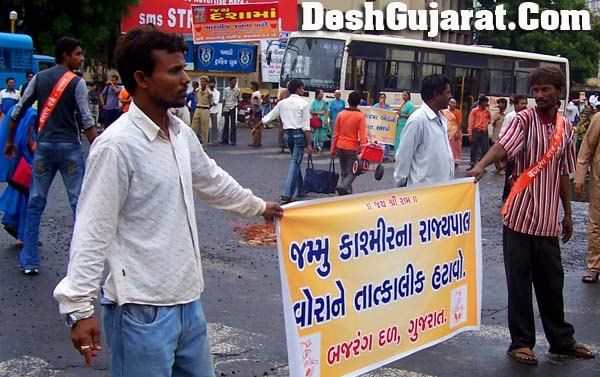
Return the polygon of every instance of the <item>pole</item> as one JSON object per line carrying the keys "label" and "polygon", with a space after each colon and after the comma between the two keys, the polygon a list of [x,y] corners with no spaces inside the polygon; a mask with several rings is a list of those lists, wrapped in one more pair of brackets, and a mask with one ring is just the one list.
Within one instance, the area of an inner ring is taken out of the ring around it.
{"label": "pole", "polygon": [[15,20],[11,20],[13,19],[9,20],[11,21],[11,33],[13,33],[14,35],[15,31]]}

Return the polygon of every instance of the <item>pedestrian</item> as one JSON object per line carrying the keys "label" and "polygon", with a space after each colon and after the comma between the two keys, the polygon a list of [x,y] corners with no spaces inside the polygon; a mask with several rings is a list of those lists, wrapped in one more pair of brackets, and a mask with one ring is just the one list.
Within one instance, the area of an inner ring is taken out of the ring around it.
{"label": "pedestrian", "polygon": [[588,257],[587,264],[588,272],[581,280],[586,283],[597,283],[600,273],[600,115],[595,115],[581,145],[577,160],[577,166],[574,181],[575,190],[578,196],[584,197],[586,193],[585,187],[586,179],[589,169],[589,209],[588,232]]}
{"label": "pedestrian", "polygon": [[324,94],[323,90],[319,89],[315,91],[315,99],[311,103],[310,110],[311,118],[321,121],[311,126],[313,134],[313,148],[315,151],[322,152],[322,148],[328,132],[328,124],[327,120],[328,114],[328,108],[327,103],[324,99]]}
{"label": "pedestrian", "polygon": [[352,91],[348,98],[349,107],[338,114],[336,118],[336,122],[334,126],[332,142],[330,153],[331,159],[337,155],[340,161],[341,175],[341,181],[340,185],[336,187],[336,192],[341,196],[353,193],[352,184],[356,177],[353,172],[353,165],[357,160],[361,146],[367,144],[366,127],[366,119],[363,113],[357,107],[360,102],[360,92]]}
{"label": "pedestrian", "polygon": [[212,92],[208,87],[209,78],[206,76],[200,76],[200,86],[196,91],[196,107],[193,118],[192,117],[191,127],[199,138],[204,149],[207,149],[209,138],[209,132],[211,125],[210,108],[213,104],[213,96]]}
{"label": "pedestrian", "polygon": [[55,287],[54,296],[71,329],[71,341],[89,366],[101,350],[99,325],[94,316],[94,305],[106,261],[110,271],[102,290],[102,314],[103,328],[111,353],[110,376],[214,376],[206,322],[200,298],[204,286],[202,274],[194,195],[213,206],[237,215],[248,216],[262,215],[269,220],[284,213],[276,203],[266,203],[241,186],[206,155],[193,131],[170,113],[168,108],[184,106],[189,78],[184,70],[186,44],[181,36],[160,31],[148,24],[133,29],[119,39],[115,52],[118,69],[128,91],[135,97],[130,110],[105,132],[90,151],[88,172],[83,190],[70,251],[70,260],[66,277]]}
{"label": "pedestrian", "polygon": [[580,116],[579,110],[576,104],[578,99],[574,98],[570,101],[569,101],[566,107],[566,111],[565,113],[566,117],[572,124],[576,124],[577,120]]}
{"label": "pedestrian", "polygon": [[[337,119],[337,115],[346,108],[346,104],[344,100],[341,99],[341,92],[339,89],[334,91],[334,99],[328,104],[330,119],[330,125],[335,125]],[[332,134],[335,130],[331,130]]]}
{"label": "pedestrian", "polygon": [[585,113],[581,114],[581,115],[579,123],[576,126],[576,136],[577,140],[576,145],[576,153],[579,153],[582,143],[590,125],[590,121],[588,115]]}
{"label": "pedestrian", "polygon": [[[0,198],[0,210],[3,214],[1,222],[7,232],[16,239],[16,246],[21,249],[25,238],[26,220],[26,213],[28,200],[28,196],[26,192],[19,191],[8,184]],[[30,167],[33,159],[34,147],[33,131],[35,127],[37,118],[37,109],[30,108],[20,120],[15,132],[14,143],[17,149],[17,158],[15,159],[0,156],[0,181],[6,182],[11,178],[17,164],[22,157]],[[0,147],[4,150],[8,137],[8,133],[11,113],[14,107],[7,112],[7,116],[3,119],[0,128]]]}
{"label": "pedestrian", "polygon": [[[210,139],[211,145],[218,145],[219,133],[218,127],[219,111],[220,95],[220,91],[216,87],[216,81],[213,77],[209,81],[209,88],[213,94],[212,99],[212,103],[210,109],[211,126],[211,130]],[[195,107],[195,100],[194,105]]]}
{"label": "pedestrian", "polygon": [[447,122],[441,111],[447,108],[450,97],[450,80],[444,75],[435,74],[424,77],[421,87],[422,106],[411,115],[402,134],[399,146],[396,152],[394,178],[398,187],[423,183],[433,183],[450,181],[454,176],[454,159],[447,136]]}
{"label": "pedestrian", "polygon": [[196,99],[196,92],[199,87],[199,83],[197,81],[193,81],[192,84],[192,89],[187,95],[185,104],[189,111],[191,119],[193,119],[194,113],[196,109],[197,104]]}
{"label": "pedestrian", "polygon": [[[279,118],[279,123],[280,125],[278,133],[278,144],[281,149],[281,153],[284,153],[286,144],[284,135],[285,135],[284,129],[285,131],[285,129],[283,124],[281,118]],[[277,99],[277,103],[282,100],[289,97],[291,94],[288,88],[289,82],[288,80],[285,85],[283,90],[280,91]]]}
{"label": "pedestrian", "polygon": [[100,97],[100,104],[103,114],[102,113],[103,125],[105,129],[111,125],[120,115],[121,112],[119,98],[119,94],[123,87],[118,84],[119,79],[117,75],[112,75],[111,80],[107,81]]}
{"label": "pedestrian", "polygon": [[[497,142],[504,120],[505,116],[505,111],[507,107],[507,100],[504,98],[498,98],[496,102],[498,107],[498,111],[493,115],[492,120],[492,137],[491,141],[493,145]],[[505,162],[502,160],[495,162],[495,167],[496,169],[494,173],[499,174],[503,174],[506,166]]]}
{"label": "pedestrian", "polygon": [[483,176],[485,167],[505,157],[515,161],[514,175],[518,176],[501,212],[504,216],[503,246],[508,296],[508,320],[511,339],[508,355],[519,363],[536,365],[538,361],[533,351],[535,344],[535,325],[532,298],[532,283],[534,287],[543,327],[552,353],[584,358],[594,357],[591,351],[574,340],[574,327],[565,321],[563,295],[564,277],[558,236],[561,231],[559,220],[559,197],[565,214],[562,223],[562,242],[568,242],[573,232],[569,175],[575,172],[575,146],[573,140],[574,129],[569,121],[557,113],[557,99],[562,97],[565,89],[565,76],[559,68],[552,66],[533,70],[527,78],[537,106],[518,113],[489,152],[468,174],[478,180]]}
{"label": "pedestrian", "polygon": [[23,96],[27,87],[34,75],[34,73],[30,71],[27,71],[26,76],[26,80],[21,86],[19,90],[20,96]]}
{"label": "pedestrian", "polygon": [[397,150],[400,142],[402,131],[404,130],[407,121],[410,116],[416,110],[411,100],[411,95],[409,91],[402,91],[402,98],[403,102],[398,112],[398,118],[396,131],[395,136],[394,150]]}
{"label": "pedestrian", "polygon": [[291,203],[294,199],[294,194],[297,193],[297,198],[305,197],[305,193],[303,189],[303,180],[301,170],[301,165],[305,147],[310,157],[313,151],[309,118],[310,118],[309,104],[302,97],[304,93],[304,83],[300,80],[294,79],[289,81],[288,88],[289,92],[292,93],[289,97],[279,101],[273,110],[262,118],[262,123],[267,124],[280,116],[284,130],[284,137],[292,158],[287,178],[285,184],[284,192],[280,199],[283,204]]}
{"label": "pedestrian", "polygon": [[514,111],[514,104],[516,95],[515,94],[511,94],[507,102],[507,107],[505,111],[506,115],[507,114]]}
{"label": "pedestrian", "polygon": [[230,77],[230,86],[224,89],[222,101],[223,105],[222,112],[223,117],[225,117],[224,128],[223,128],[221,144],[225,144],[236,145],[237,122],[236,120],[238,105],[242,98],[239,88],[236,87],[237,83],[237,79],[234,77]]}
{"label": "pedestrian", "polygon": [[[515,95],[513,102],[513,111],[507,113],[505,117],[501,128],[500,137],[505,131],[508,126],[513,120],[517,113],[527,109],[527,97],[523,95]],[[505,163],[505,168],[504,172],[505,178],[504,187],[502,197],[502,203],[508,198],[513,180],[512,176],[515,165],[514,160],[510,160],[506,159],[501,160]]]}
{"label": "pedestrian", "polygon": [[477,106],[472,109],[469,115],[468,123],[469,139],[471,144],[470,165],[466,170],[469,171],[473,168],[477,161],[477,156],[479,150],[480,154],[481,158],[489,151],[489,142],[488,127],[491,121],[491,114],[488,109],[489,101],[488,97],[484,96],[479,97]]}
{"label": "pedestrian", "polygon": [[15,88],[15,79],[11,77],[6,79],[6,88],[0,91],[0,115],[6,115],[9,109],[15,105],[19,100],[21,96],[19,92]]}
{"label": "pedestrian", "polygon": [[262,146],[262,128],[263,126],[261,121],[262,117],[262,96],[259,90],[258,82],[252,80],[251,85],[251,89],[253,92],[251,96],[250,120],[251,130],[250,136],[252,141],[248,146],[257,148]]}
{"label": "pedestrian", "polygon": [[97,128],[98,124],[98,121],[100,109],[99,103],[100,105],[100,94],[98,90],[98,86],[96,83],[92,83],[90,90],[88,92],[89,105],[90,113],[94,120],[94,124]]}
{"label": "pedestrian", "polygon": [[[387,110],[391,110],[391,106],[388,104],[386,102],[387,97],[385,93],[380,93],[378,103],[374,104],[373,107],[374,108]],[[391,147],[390,145],[386,144],[384,145],[385,149],[383,160],[384,161],[388,161],[389,159],[389,154]]]}
{"label": "pedestrian", "polygon": [[454,159],[455,172],[457,170],[461,159],[462,149],[462,134],[461,130],[462,114],[460,110],[456,108],[457,103],[455,99],[451,98],[449,101],[447,109],[442,110],[442,113],[446,118],[448,126],[448,138]]}
{"label": "pedestrian", "polygon": [[[68,37],[62,37],[57,41],[55,49],[55,58],[57,65],[38,73],[31,81],[24,95],[14,109],[11,115],[9,138],[4,152],[6,156],[15,157],[17,148],[14,143],[17,124],[31,106],[37,101],[40,115],[38,121],[37,142],[32,164],[33,168],[26,218],[26,225],[24,245],[19,257],[20,268],[27,275],[38,274],[40,263],[38,248],[40,224],[50,186],[57,171],[61,174],[74,217],[83,179],[85,164],[80,138],[80,125],[91,145],[96,137],[96,130],[89,110],[88,90],[84,80],[77,76],[72,72],[80,69],[84,59],[81,41]],[[59,100],[45,104],[50,95]],[[76,118],[77,111],[80,122]]]}
{"label": "pedestrian", "polygon": [[121,113],[125,113],[129,111],[130,103],[132,102],[132,98],[128,91],[127,92],[126,88],[122,88],[119,94],[120,109]]}

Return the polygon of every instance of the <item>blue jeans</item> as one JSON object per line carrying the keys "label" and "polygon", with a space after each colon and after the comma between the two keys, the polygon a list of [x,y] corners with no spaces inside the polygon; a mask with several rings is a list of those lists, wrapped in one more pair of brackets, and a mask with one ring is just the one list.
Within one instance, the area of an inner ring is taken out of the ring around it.
{"label": "blue jeans", "polygon": [[215,373],[212,361],[206,321],[200,300],[185,304],[170,306],[156,306],[129,304],[119,306],[103,298],[102,303],[102,319],[104,335],[111,352],[110,377],[148,376],[157,377],[214,377]]}
{"label": "blue jeans", "polygon": [[26,219],[24,246],[19,257],[19,264],[22,269],[28,269],[39,268],[40,260],[38,251],[39,233],[41,218],[45,208],[48,192],[56,172],[60,171],[68,196],[70,205],[74,216],[84,176],[85,164],[81,144],[38,142],[32,163],[32,177]]}
{"label": "blue jeans", "polygon": [[301,170],[301,165],[306,145],[306,141],[304,133],[302,130],[284,130],[284,139],[290,151],[292,158],[287,178],[285,183],[284,194],[282,195],[292,198],[297,191],[299,197],[304,195],[303,188],[303,180]]}

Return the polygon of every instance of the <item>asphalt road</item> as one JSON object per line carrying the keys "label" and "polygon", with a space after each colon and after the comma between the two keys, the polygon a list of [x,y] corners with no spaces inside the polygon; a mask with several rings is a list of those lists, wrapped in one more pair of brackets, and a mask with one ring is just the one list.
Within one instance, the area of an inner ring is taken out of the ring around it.
{"label": "asphalt road", "polygon": [[[199,203],[196,209],[201,243],[206,288],[203,298],[218,376],[284,376],[288,374],[282,302],[276,249],[272,247],[252,247],[239,244],[239,235],[232,230],[236,225],[256,223],[261,219],[242,220]],[[92,368],[84,367],[82,358],[71,347],[68,330],[59,315],[52,291],[66,271],[71,230],[73,222],[62,181],[57,178],[51,188],[50,198],[42,223],[41,274],[32,278],[23,275],[18,271],[17,258],[18,252],[12,239],[5,232],[0,233],[0,376],[54,377],[73,376],[108,376],[109,351],[105,349]],[[553,356],[547,353],[548,346],[538,317],[538,345],[535,350],[541,363],[536,367],[519,366],[505,355],[508,344],[506,293],[501,244],[500,194],[503,180],[502,176],[487,174],[481,182],[481,194],[483,253],[483,298],[481,331],[467,333],[389,365],[370,376],[569,376],[588,377],[600,375],[600,358],[585,361]],[[587,226],[587,205],[574,202],[575,233],[573,240],[563,246],[563,262],[566,276],[565,297],[567,319],[575,325],[577,339],[600,355],[600,285],[585,285],[579,281],[585,269]],[[289,155],[280,153],[275,145],[277,130],[265,130],[263,149],[247,148],[248,129],[239,129],[239,145],[211,147],[208,152],[218,163],[243,184],[265,199],[276,200],[281,193],[289,165]],[[387,171],[382,182],[376,182],[371,174],[356,179],[355,192],[362,192],[393,188],[392,165],[386,164]],[[459,175],[463,175],[467,162],[466,148]],[[316,166],[327,166],[328,160],[316,158]]]}

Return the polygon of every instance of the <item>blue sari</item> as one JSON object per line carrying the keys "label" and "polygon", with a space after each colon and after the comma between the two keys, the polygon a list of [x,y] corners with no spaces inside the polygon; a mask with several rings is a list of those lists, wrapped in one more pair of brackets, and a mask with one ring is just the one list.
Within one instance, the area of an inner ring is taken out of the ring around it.
{"label": "blue sari", "polygon": [[[29,149],[28,143],[30,135],[30,129],[35,126],[37,117],[37,110],[30,108],[20,120],[15,135],[14,142],[18,150],[17,158],[11,159],[4,157],[3,151],[7,141],[9,125],[13,107],[8,112],[0,125],[0,144],[1,148],[0,159],[0,182],[6,182],[12,175],[17,164],[22,156],[31,165],[33,158],[33,154]],[[0,212],[3,212],[2,224],[6,227],[11,227],[17,231],[16,240],[24,240],[26,211],[28,199],[27,196],[15,190],[8,185],[0,197]]]}

